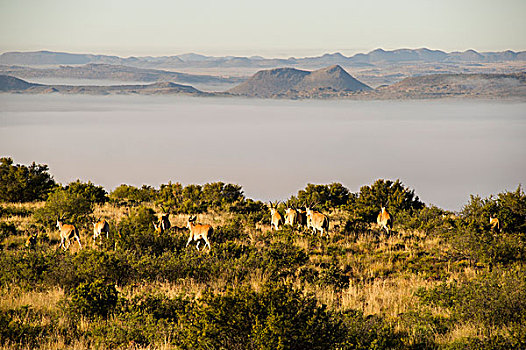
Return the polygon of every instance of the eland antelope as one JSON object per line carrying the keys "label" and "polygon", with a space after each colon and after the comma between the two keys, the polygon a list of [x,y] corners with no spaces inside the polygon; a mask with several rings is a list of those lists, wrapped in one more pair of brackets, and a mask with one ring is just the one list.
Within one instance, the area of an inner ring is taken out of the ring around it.
{"label": "eland antelope", "polygon": [[97,239],[103,232],[106,234],[106,239],[110,238],[109,237],[109,226],[108,222],[104,219],[100,220],[97,220],[97,221],[93,223],[93,240]]}
{"label": "eland antelope", "polygon": [[377,224],[382,228],[386,230],[387,234],[389,234],[389,230],[392,229],[393,224],[391,216],[387,211],[385,207],[381,207],[381,212],[378,214],[377,219]]}
{"label": "eland antelope", "polygon": [[[70,240],[75,238],[78,243],[80,248],[82,248],[81,242],[80,241],[78,229],[73,225],[71,224],[63,224],[63,222],[59,219],[57,219],[57,225],[55,225],[59,228],[61,239],[60,247],[61,245],[65,251],[66,250],[68,249],[71,243]],[[64,241],[67,241],[67,246],[65,245]]]}
{"label": "eland antelope", "polygon": [[193,241],[197,241],[197,246],[195,247],[199,250],[200,239],[204,240],[206,247],[207,245],[210,251],[211,247],[207,237],[213,233],[213,229],[211,225],[196,224],[195,222],[197,218],[194,214],[194,216],[190,216],[187,223],[187,227],[190,231],[190,235],[186,245],[186,248]]}
{"label": "eland antelope", "polygon": [[161,207],[163,211],[162,213],[158,215],[158,221],[153,223],[156,232],[161,233],[170,229],[171,228],[171,224],[169,218],[169,212],[167,212],[161,205]]}
{"label": "eland antelope", "polygon": [[498,218],[497,217],[493,217],[490,215],[489,223],[491,226],[491,230],[494,230],[496,228],[498,231],[500,228],[500,222]]}
{"label": "eland antelope", "polygon": [[277,209],[278,201],[275,205],[271,202],[270,201],[268,206],[270,210],[271,214],[271,231],[273,227],[275,230],[279,230],[280,225],[284,224],[283,223],[283,219],[281,215],[278,211]]}
{"label": "eland antelope", "polygon": [[32,234],[27,238],[25,246],[30,249],[32,247],[36,245],[37,240],[38,232]]}
{"label": "eland antelope", "polygon": [[312,234],[316,234],[318,230],[322,238],[325,233],[328,239],[329,235],[329,220],[327,216],[323,214],[316,211],[311,210],[311,208],[307,206],[306,208],[307,226],[308,228],[312,228],[313,231]]}
{"label": "eland antelope", "polygon": [[293,227],[297,225],[298,223],[298,213],[296,209],[294,208],[286,208],[285,211],[285,224]]}

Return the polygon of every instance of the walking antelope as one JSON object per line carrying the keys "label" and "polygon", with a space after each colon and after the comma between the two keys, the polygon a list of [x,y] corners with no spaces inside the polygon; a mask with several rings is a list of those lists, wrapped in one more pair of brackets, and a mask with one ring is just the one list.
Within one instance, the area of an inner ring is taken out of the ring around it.
{"label": "walking antelope", "polygon": [[319,231],[322,238],[325,233],[328,239],[329,235],[329,220],[327,216],[316,211],[311,210],[307,205],[306,209],[307,225],[308,228],[312,228],[314,235]]}
{"label": "walking antelope", "polygon": [[382,207],[380,212],[377,217],[377,224],[382,228],[386,230],[387,234],[389,234],[389,229],[392,229],[392,220],[391,216],[384,207]]}
{"label": "walking antelope", "polygon": [[154,227],[156,232],[161,233],[170,229],[171,225],[170,223],[169,216],[170,214],[161,206],[162,210],[163,208],[163,213],[159,214],[157,223],[153,222]]}
{"label": "walking antelope", "polygon": [[203,239],[205,242],[205,246],[206,244],[210,250],[211,248],[208,238],[208,236],[213,233],[213,229],[211,225],[195,224],[197,217],[195,216],[190,216],[187,223],[187,227],[190,231],[190,235],[186,245],[186,247],[193,241],[197,241],[197,245],[196,247],[198,251],[199,249],[200,240]]}
{"label": "walking antelope", "polygon": [[271,214],[271,229],[272,231],[273,226],[275,230],[279,230],[279,226],[283,224],[283,219],[281,215],[278,211],[277,209],[278,201],[275,205],[270,202],[269,203],[269,207]]}
{"label": "walking antelope", "polygon": [[[59,219],[57,219],[57,225],[56,225],[59,229],[61,238],[61,242],[60,245],[64,250],[68,249],[71,243],[70,240],[75,238],[78,243],[80,248],[82,248],[80,241],[78,230],[74,225],[68,224],[63,224],[63,222]],[[63,243],[67,240],[67,246]]]}
{"label": "walking antelope", "polygon": [[104,219],[100,220],[98,220],[94,223],[93,224],[93,240],[97,239],[103,232],[106,233],[106,237],[108,240],[109,236],[109,226],[108,222]]}
{"label": "walking antelope", "polygon": [[293,227],[297,225],[298,221],[298,213],[296,209],[294,208],[286,208],[285,211],[285,224]]}
{"label": "walking antelope", "polygon": [[489,223],[490,223],[492,231],[493,230],[494,230],[496,227],[498,231],[500,228],[500,222],[498,218],[497,217],[493,217],[490,215]]}

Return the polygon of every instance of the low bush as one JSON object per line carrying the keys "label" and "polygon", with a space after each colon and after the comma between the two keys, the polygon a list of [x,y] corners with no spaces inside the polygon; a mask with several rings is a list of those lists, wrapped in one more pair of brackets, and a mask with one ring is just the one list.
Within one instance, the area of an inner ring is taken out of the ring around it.
{"label": "low bush", "polygon": [[101,279],[95,279],[94,281],[81,283],[71,292],[71,298],[69,302],[69,307],[72,313],[92,317],[96,316],[107,317],[109,313],[113,312],[117,304],[118,298],[118,293],[114,284],[105,282]]}

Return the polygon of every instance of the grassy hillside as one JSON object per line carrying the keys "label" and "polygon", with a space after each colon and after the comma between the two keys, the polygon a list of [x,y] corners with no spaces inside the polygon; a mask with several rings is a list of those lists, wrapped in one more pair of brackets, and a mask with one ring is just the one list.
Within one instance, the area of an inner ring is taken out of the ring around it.
{"label": "grassy hillside", "polygon": [[[100,186],[78,182],[63,186],[51,183],[46,166],[16,166],[3,157],[0,169],[0,260],[0,343],[4,348],[81,349],[105,348],[142,349],[518,349],[526,346],[526,196],[521,188],[484,199],[474,195],[460,213],[455,214],[421,203],[416,194],[399,181],[379,180],[353,194],[340,184],[309,185],[277,208],[283,215],[286,205],[316,204],[316,208],[330,218],[330,238],[321,238],[305,228],[282,226],[278,231],[270,230],[270,215],[266,204],[246,198],[240,186],[221,183],[183,186],[173,182],[157,188],[122,185],[109,194]],[[197,250],[195,241],[186,246],[189,233],[185,227],[190,214],[198,216],[198,222],[212,225],[211,249]],[[74,242],[67,251],[61,250],[59,233],[55,225],[58,215],[79,228],[82,249]],[[395,222],[389,235],[375,224],[380,205],[386,205]],[[110,227],[109,238],[92,239],[92,220],[106,218]],[[172,229],[155,233],[153,223],[161,213],[168,213]],[[499,228],[491,228],[489,216],[500,218]],[[45,192],[47,200],[29,201],[32,195],[37,198]],[[26,246],[27,238],[34,235],[36,239]]]}

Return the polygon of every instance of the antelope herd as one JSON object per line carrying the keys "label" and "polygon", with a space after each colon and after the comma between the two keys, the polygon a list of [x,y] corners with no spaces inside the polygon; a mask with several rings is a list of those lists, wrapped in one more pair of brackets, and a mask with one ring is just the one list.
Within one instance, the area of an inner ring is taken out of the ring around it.
{"label": "antelope herd", "polygon": [[[310,229],[313,236],[319,233],[321,237],[325,236],[329,239],[329,220],[328,216],[312,209],[313,204],[305,204],[304,209],[294,207],[288,207],[284,209],[284,219],[278,209],[279,202],[274,203],[269,202],[268,207],[270,211],[270,231],[274,230],[278,231],[286,225],[298,230]],[[213,227],[208,224],[202,224],[196,223],[197,218],[195,215],[189,216],[186,224],[186,228],[172,226],[169,217],[169,213],[162,207],[162,212],[157,215],[157,221],[153,221],[154,229],[156,233],[161,234],[171,229],[189,229],[189,236],[186,247],[193,241],[197,242],[196,247],[199,251],[200,242],[204,241],[205,246],[210,250],[211,246],[209,241],[210,237],[213,233]],[[71,240],[76,240],[80,248],[82,248],[80,240],[79,230],[72,224],[65,224],[61,218],[58,218],[56,224],[60,234],[60,245],[65,251],[71,246]],[[377,225],[380,230],[385,230],[387,234],[393,229],[393,219],[391,215],[383,205],[377,217]],[[94,243],[103,233],[109,239],[110,226],[107,220],[100,218],[92,223],[93,227],[93,239]],[[498,218],[490,215],[489,220],[489,224],[492,230],[500,230],[500,222]],[[38,234],[34,233],[27,238],[26,243],[26,247],[30,248],[36,244]],[[258,223],[255,227],[260,230],[264,229],[265,225]],[[120,229],[118,235],[120,238]]]}

